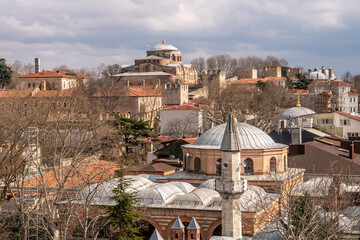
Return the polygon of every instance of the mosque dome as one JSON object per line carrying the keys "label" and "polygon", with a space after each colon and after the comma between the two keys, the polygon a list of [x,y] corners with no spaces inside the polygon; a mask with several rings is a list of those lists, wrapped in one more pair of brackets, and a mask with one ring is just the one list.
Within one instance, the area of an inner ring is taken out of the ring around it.
{"label": "mosque dome", "polygon": [[323,69],[324,70],[325,70],[325,74],[321,71],[323,70],[318,68],[317,68],[312,72],[310,74],[310,79],[327,79],[334,80],[336,78],[334,74],[332,72],[332,76],[329,77],[329,71],[328,69]]}
{"label": "mosque dome", "polygon": [[[248,124],[244,123],[236,123],[240,145],[242,150],[267,149],[271,149],[284,148],[285,145],[277,143],[267,134],[263,131],[258,128]],[[225,130],[226,124],[221,124],[205,132],[197,139],[195,143],[191,144],[183,145],[184,149],[185,148],[212,149],[219,150],[223,137]]]}
{"label": "mosque dome", "polygon": [[287,119],[291,119],[305,115],[312,114],[316,113],[312,110],[308,108],[302,107],[293,107],[291,108],[286,110],[280,114],[279,113],[278,119],[281,120]]}
{"label": "mosque dome", "polygon": [[173,51],[176,50],[174,51],[179,50],[176,47],[170,44],[168,44],[164,42],[157,44],[149,51],[169,50]]}

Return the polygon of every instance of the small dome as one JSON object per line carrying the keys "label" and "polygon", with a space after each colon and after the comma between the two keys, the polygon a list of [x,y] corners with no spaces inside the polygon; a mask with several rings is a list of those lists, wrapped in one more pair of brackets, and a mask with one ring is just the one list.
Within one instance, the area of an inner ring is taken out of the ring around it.
{"label": "small dome", "polygon": [[279,115],[278,119],[280,120],[287,119],[291,119],[302,116],[310,114],[312,114],[316,113],[312,110],[308,108],[302,107],[292,107],[294,108],[287,109]]}
{"label": "small dome", "polygon": [[327,69],[325,69],[325,74],[322,73],[322,70],[317,68],[318,69],[314,69],[316,70],[310,73],[310,79],[328,79],[332,80],[336,78],[334,74],[331,74],[333,75],[329,77],[329,70]]}
{"label": "small dome", "polygon": [[137,193],[137,195],[139,199],[140,204],[149,204],[162,205],[170,203],[177,195],[183,195],[184,193],[182,190],[174,185],[168,184],[158,184],[142,190]]}
{"label": "small dome", "polygon": [[175,205],[179,207],[179,206],[188,208],[201,207],[205,207],[216,199],[220,197],[219,193],[216,191],[205,188],[199,188],[185,195],[181,195],[177,197],[176,198],[172,203],[171,205],[175,206]]}
{"label": "small dome", "polygon": [[158,43],[160,44],[156,44],[150,51],[168,50],[179,50],[176,47],[170,44],[164,43]]}
{"label": "small dome", "polygon": [[[238,129],[240,145],[242,150],[265,149],[276,149],[286,147],[283,144],[275,143],[271,137],[263,131],[258,128],[248,124],[244,123],[237,123],[236,125]],[[184,148],[213,149],[219,149],[222,141],[225,130],[226,124],[221,124],[205,132],[197,139],[195,143],[191,144],[183,145]]]}

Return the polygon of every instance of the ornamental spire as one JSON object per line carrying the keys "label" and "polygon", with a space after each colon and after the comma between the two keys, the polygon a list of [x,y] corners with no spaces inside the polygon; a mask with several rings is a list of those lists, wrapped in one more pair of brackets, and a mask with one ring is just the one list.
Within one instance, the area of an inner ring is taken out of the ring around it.
{"label": "ornamental spire", "polygon": [[231,152],[238,152],[242,149],[241,148],[239,140],[239,135],[234,116],[234,112],[230,112],[228,116],[228,120],[226,125],[225,130],[220,149],[220,151]]}
{"label": "ornamental spire", "polygon": [[165,38],[163,34],[163,38],[162,42],[164,45],[165,41]]}
{"label": "ornamental spire", "polygon": [[300,100],[300,96],[298,92],[298,101],[296,107],[301,107]]}

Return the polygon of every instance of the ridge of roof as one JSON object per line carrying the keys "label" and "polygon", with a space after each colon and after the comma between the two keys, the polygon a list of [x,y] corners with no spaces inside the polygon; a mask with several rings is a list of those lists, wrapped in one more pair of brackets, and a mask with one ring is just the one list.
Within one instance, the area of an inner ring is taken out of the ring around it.
{"label": "ridge of roof", "polygon": [[36,73],[31,73],[24,75],[18,77],[21,78],[76,78],[74,79],[83,78],[88,78],[88,77],[76,74],[74,74],[64,71],[47,70]]}
{"label": "ridge of roof", "polygon": [[344,116],[351,118],[355,120],[360,121],[360,117],[358,116],[353,115],[346,113],[338,111],[335,112],[337,113]]}

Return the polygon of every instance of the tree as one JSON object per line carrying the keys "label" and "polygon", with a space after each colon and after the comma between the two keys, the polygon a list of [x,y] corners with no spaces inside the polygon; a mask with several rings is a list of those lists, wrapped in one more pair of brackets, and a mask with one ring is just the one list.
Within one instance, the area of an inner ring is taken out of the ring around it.
{"label": "tree", "polygon": [[296,89],[308,89],[308,85],[312,82],[312,79],[308,79],[306,76],[306,74],[300,74],[300,73],[296,75],[296,78],[299,79],[295,82],[291,80],[291,79],[287,77],[287,83],[292,83],[292,86]]}
{"label": "tree", "polygon": [[198,74],[199,76],[203,70],[205,70],[206,65],[205,64],[205,59],[203,57],[199,57],[194,59],[193,60],[192,58],[191,63],[195,68]]}
{"label": "tree", "polygon": [[[156,136],[153,132],[153,130],[150,126],[148,121],[140,120],[118,116],[115,116],[115,120],[110,122],[113,129],[113,134],[106,139],[107,144],[103,147],[106,149],[120,149],[121,153],[121,157],[123,161],[127,164],[136,163],[144,159],[142,149],[142,145],[146,143],[140,139],[145,138],[152,138],[156,139]],[[115,156],[116,159],[118,156]]]}
{"label": "tree", "polygon": [[0,87],[3,88],[11,83],[12,73],[12,71],[10,67],[6,65],[6,60],[3,58],[1,58],[0,61]]}
{"label": "tree", "polygon": [[116,232],[114,237],[111,239],[122,240],[132,239],[139,240],[143,238],[138,235],[140,229],[136,222],[144,215],[136,210],[136,203],[137,201],[136,192],[127,192],[126,189],[131,183],[129,180],[125,179],[122,170],[120,173],[119,182],[118,186],[113,190],[114,196],[110,198],[117,203],[113,206],[103,206],[108,211],[108,215],[107,219],[111,222],[109,223],[114,227]]}
{"label": "tree", "polygon": [[345,82],[350,83],[353,78],[353,75],[348,71],[347,71],[341,76],[341,80]]}

